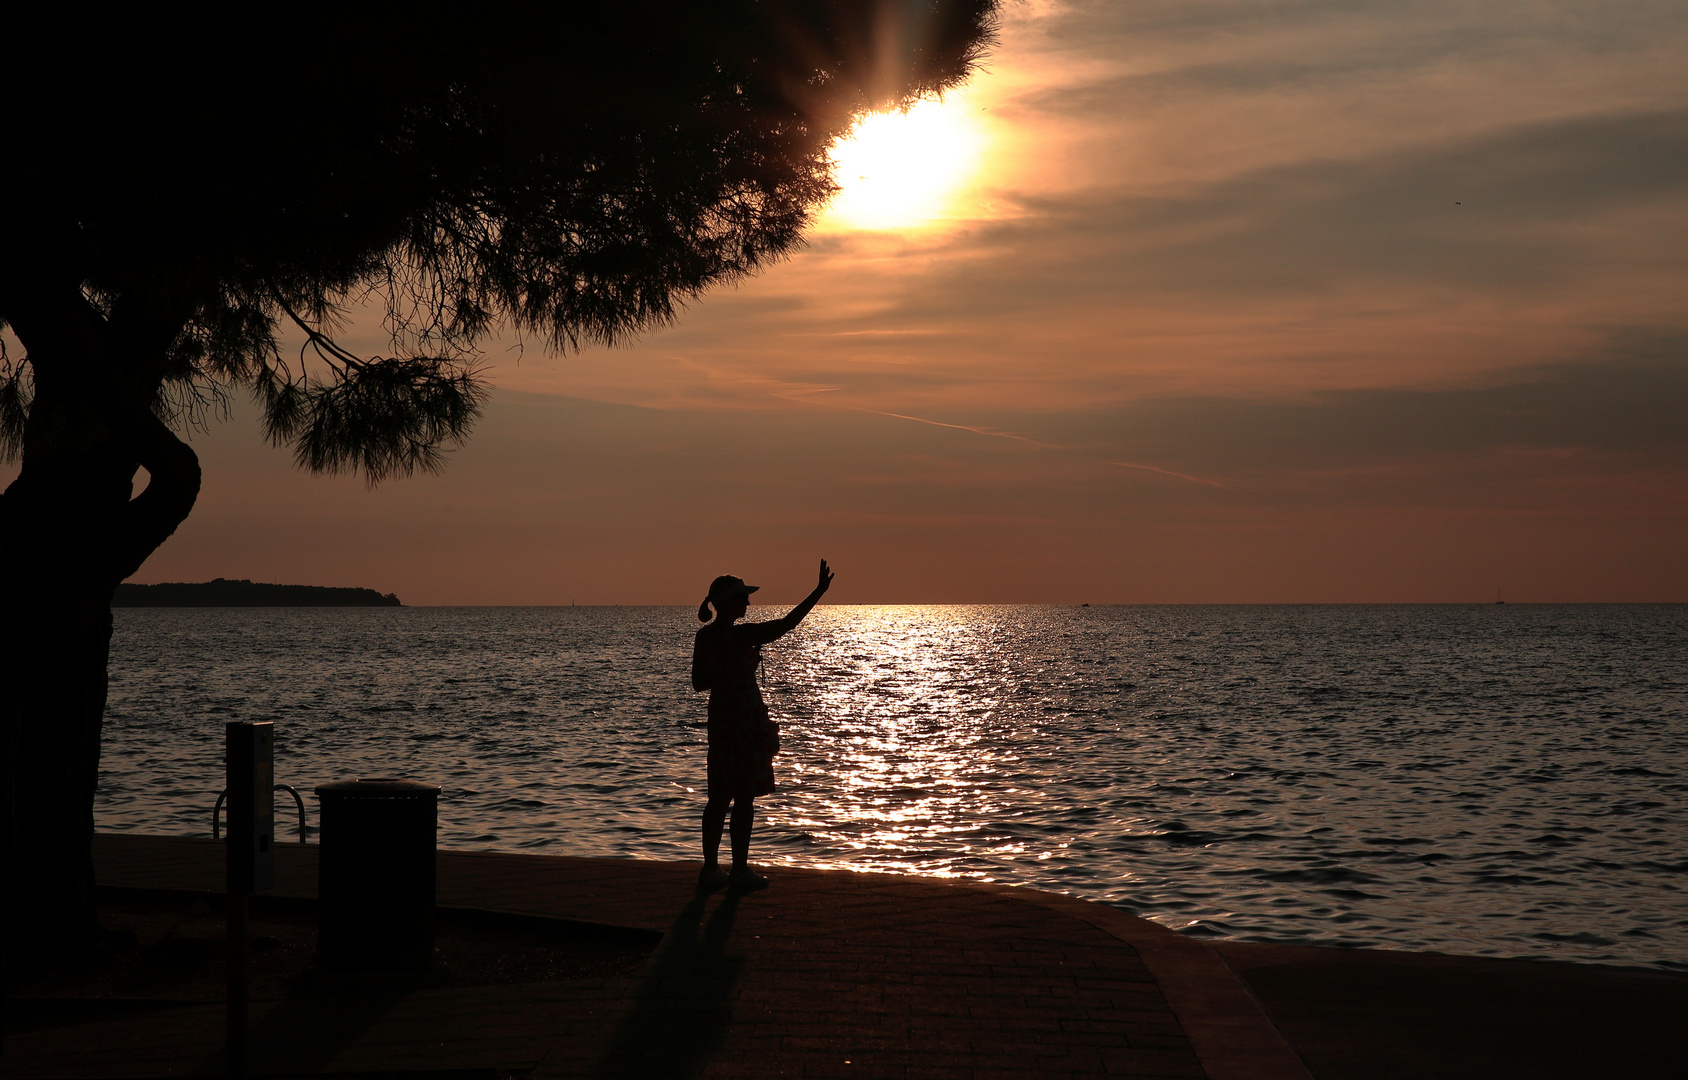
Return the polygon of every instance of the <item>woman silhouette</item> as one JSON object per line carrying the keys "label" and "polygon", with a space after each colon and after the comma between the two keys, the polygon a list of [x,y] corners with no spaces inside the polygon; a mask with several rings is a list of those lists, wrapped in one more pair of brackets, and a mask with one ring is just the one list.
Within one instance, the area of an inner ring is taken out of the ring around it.
{"label": "woman silhouette", "polygon": [[[691,679],[695,691],[709,691],[707,780],[708,794],[702,825],[704,864],[698,883],[706,887],[724,884],[755,888],[766,886],[768,879],[752,870],[747,861],[754,814],[754,798],[775,790],[771,760],[778,748],[778,727],[770,719],[756,679],[761,646],[777,639],[796,627],[827,590],[834,575],[822,559],[816,589],[781,619],[738,625],[748,610],[748,595],[758,589],[729,574],[716,578],[698,612],[699,620],[709,623],[696,633]],[[732,873],[720,869],[717,852],[730,805]]]}

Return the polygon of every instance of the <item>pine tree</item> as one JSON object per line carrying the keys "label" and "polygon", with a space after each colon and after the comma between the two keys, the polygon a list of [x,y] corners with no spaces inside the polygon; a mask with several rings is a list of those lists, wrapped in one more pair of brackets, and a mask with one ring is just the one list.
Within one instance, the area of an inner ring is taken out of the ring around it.
{"label": "pine tree", "polygon": [[[476,343],[511,328],[561,351],[619,340],[672,319],[683,302],[787,254],[832,189],[826,147],[866,110],[901,106],[962,81],[991,37],[993,0],[625,0],[621,2],[494,5],[444,23],[395,6],[181,13],[157,9],[0,17],[11,68],[0,112],[0,320],[23,346],[0,356],[0,452],[22,459],[19,475],[0,498],[0,547],[8,579],[0,603],[0,733],[3,739],[0,852],[12,944],[62,950],[92,930],[91,831],[113,593],[189,515],[200,487],[198,458],[174,432],[243,392],[261,402],[267,435],[311,471],[359,470],[373,481],[440,466],[442,450],[466,437],[484,401]],[[380,303],[392,338],[386,356],[355,355],[334,338],[338,319],[354,304]],[[308,342],[303,351],[282,351],[286,334]],[[139,468],[150,474],[143,494],[132,494]]]}

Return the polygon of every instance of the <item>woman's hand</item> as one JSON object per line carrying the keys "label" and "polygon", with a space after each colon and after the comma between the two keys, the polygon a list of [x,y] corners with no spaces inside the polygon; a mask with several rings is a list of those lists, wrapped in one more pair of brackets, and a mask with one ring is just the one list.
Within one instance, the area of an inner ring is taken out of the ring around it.
{"label": "woman's hand", "polygon": [[796,627],[806,617],[829,587],[834,576],[823,559],[820,563],[817,586],[809,595],[780,619],[750,624],[736,630],[742,630],[751,635],[750,640],[758,644],[763,644],[777,639]]}

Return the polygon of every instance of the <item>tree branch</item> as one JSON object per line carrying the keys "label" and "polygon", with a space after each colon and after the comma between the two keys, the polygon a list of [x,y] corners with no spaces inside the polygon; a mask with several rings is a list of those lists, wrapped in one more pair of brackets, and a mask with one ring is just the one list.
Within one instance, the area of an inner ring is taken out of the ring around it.
{"label": "tree branch", "polygon": [[109,569],[115,584],[131,576],[191,513],[201,486],[201,469],[196,453],[151,412],[145,413],[123,431],[140,464],[150,475],[150,482],[141,495],[131,500],[123,510]]}

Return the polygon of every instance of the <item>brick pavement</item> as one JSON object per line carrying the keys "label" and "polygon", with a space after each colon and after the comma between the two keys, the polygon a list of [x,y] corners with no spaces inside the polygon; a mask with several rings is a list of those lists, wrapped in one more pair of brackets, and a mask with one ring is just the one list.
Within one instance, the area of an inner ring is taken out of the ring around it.
{"label": "brick pavement", "polygon": [[[255,1073],[275,1075],[446,1070],[545,1077],[893,1077],[905,1080],[997,1080],[1062,1077],[1209,1077],[1213,1080],[1308,1080],[1305,1068],[1231,969],[1208,947],[1114,909],[1032,890],[883,875],[773,868],[774,887],[751,893],[694,890],[695,864],[441,851],[438,872],[439,904],[660,931],[664,939],[642,970],[633,977],[418,991],[387,1000],[255,1002],[252,1031]],[[7,1040],[5,1076],[207,1075],[216,1071],[222,1008],[212,1003],[25,1033]],[[106,886],[216,892],[221,886],[221,845],[202,840],[102,835],[95,846],[100,882]],[[287,845],[279,849],[276,895],[314,898],[316,848]]]}

